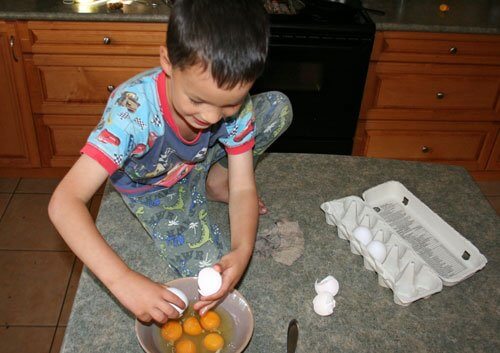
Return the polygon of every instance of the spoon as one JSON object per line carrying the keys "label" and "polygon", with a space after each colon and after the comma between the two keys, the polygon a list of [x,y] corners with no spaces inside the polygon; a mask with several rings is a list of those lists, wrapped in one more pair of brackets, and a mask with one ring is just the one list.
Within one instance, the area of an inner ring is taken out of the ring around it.
{"label": "spoon", "polygon": [[298,333],[298,324],[296,319],[292,319],[289,323],[288,327],[287,336],[287,353],[295,353],[297,345],[299,331]]}

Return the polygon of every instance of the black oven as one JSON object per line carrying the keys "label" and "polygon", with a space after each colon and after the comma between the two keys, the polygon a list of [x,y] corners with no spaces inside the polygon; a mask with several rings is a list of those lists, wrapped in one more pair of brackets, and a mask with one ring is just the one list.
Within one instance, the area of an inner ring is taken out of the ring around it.
{"label": "black oven", "polygon": [[352,12],[351,17],[345,14],[319,13],[314,8],[292,15],[271,15],[271,34],[269,52],[266,69],[253,88],[252,93],[279,89],[291,99],[295,119],[289,129],[271,146],[270,151],[339,154],[351,154],[354,134],[357,122],[368,65],[373,43],[375,28],[373,23],[363,10]]}

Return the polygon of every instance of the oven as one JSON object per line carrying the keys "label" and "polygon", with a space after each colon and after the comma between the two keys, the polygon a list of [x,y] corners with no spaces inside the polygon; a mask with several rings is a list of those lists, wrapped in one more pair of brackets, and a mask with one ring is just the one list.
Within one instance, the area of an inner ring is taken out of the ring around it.
{"label": "oven", "polygon": [[337,154],[351,155],[353,142],[374,36],[375,28],[372,22],[363,10],[353,13],[352,18],[341,15],[316,13],[312,10],[293,15],[271,15],[271,33],[268,57],[265,72],[255,83],[252,93],[274,90],[282,91],[291,99],[294,117],[291,127],[271,146],[270,151]]}

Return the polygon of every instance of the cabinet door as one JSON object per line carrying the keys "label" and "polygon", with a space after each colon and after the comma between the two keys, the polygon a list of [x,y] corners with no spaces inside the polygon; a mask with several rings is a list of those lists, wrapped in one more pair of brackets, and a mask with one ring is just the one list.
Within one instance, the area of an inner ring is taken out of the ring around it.
{"label": "cabinet door", "polygon": [[488,162],[487,169],[488,170],[496,171],[500,171],[500,133],[499,133],[496,138],[495,144]]}
{"label": "cabinet door", "polygon": [[0,21],[0,76],[1,80],[0,89],[0,166],[19,167],[35,167],[40,165],[34,127],[30,106],[29,97],[26,86],[21,53],[19,47],[14,24]]}

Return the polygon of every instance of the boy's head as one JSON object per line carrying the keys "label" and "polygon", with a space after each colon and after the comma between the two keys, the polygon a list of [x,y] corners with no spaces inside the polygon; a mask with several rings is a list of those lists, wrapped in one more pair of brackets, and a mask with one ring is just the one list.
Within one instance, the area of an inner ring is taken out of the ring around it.
{"label": "boy's head", "polygon": [[263,6],[261,0],[175,0],[169,21],[167,41],[168,58],[172,67],[183,70],[189,67],[200,65],[203,69],[208,69],[213,79],[220,88],[230,89],[240,84],[253,83],[263,71],[267,54],[269,31],[268,19]]}

